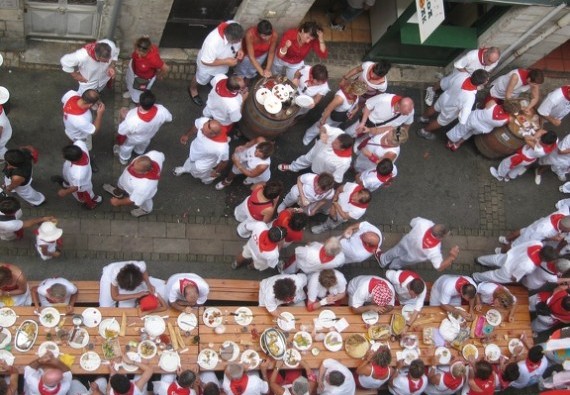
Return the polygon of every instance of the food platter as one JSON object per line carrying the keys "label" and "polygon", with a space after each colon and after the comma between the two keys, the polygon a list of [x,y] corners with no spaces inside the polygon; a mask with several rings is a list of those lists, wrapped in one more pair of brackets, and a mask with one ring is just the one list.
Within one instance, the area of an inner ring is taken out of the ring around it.
{"label": "food platter", "polygon": [[301,351],[304,351],[310,349],[312,345],[312,339],[311,334],[305,331],[299,331],[294,335],[293,339],[293,343],[294,347]]}
{"label": "food platter", "polygon": [[240,360],[240,362],[246,366],[248,370],[253,370],[257,368],[260,364],[261,363],[261,359],[257,351],[253,350],[247,350],[242,353]]}
{"label": "food platter", "polygon": [[323,342],[326,349],[332,352],[336,352],[341,350],[343,346],[343,340],[341,334],[335,331],[333,331],[328,333],[325,337]]}
{"label": "food platter", "polygon": [[178,327],[183,331],[187,332],[191,331],[197,327],[198,323],[197,316],[193,313],[187,313],[183,312],[178,316],[177,321]]}
{"label": "food platter", "polygon": [[0,326],[5,328],[10,327],[14,325],[17,319],[17,316],[14,310],[10,308],[5,307],[0,309]]}
{"label": "food platter", "polygon": [[240,348],[238,344],[232,341],[224,341],[221,346],[219,352],[221,359],[225,361],[232,362],[236,360],[239,356],[240,352]]}
{"label": "food platter", "polygon": [[334,326],[336,322],[336,314],[331,310],[326,309],[326,310],[321,311],[318,317],[319,324],[323,327],[328,329]]}
{"label": "food platter", "polygon": [[111,360],[115,358],[120,357],[122,354],[120,345],[118,341],[118,339],[110,339],[105,341],[102,345],[103,357],[107,360]]}
{"label": "food platter", "polygon": [[253,313],[250,308],[244,307],[240,307],[234,311],[234,318],[236,323],[242,326],[246,326],[250,324],[253,320]]}
{"label": "food platter", "polygon": [[290,97],[290,95],[291,91],[289,90],[287,85],[281,84],[276,84],[271,90],[271,92],[275,98],[281,102],[283,102],[287,101]]}
{"label": "food platter", "polygon": [[367,311],[361,314],[362,318],[362,319],[365,324],[372,325],[376,324],[378,322],[379,316],[378,312],[374,311]]}
{"label": "food platter", "polygon": [[163,351],[159,360],[159,367],[163,370],[167,372],[175,372],[180,364],[180,357],[178,353],[173,351]]}
{"label": "food platter", "polygon": [[203,314],[203,321],[205,325],[211,328],[215,328],[223,323],[223,315],[221,310],[217,308],[213,307],[206,308]]}
{"label": "food platter", "polygon": [[502,320],[502,316],[501,314],[498,310],[494,309],[490,309],[486,314],[485,316],[487,321],[491,326],[495,326],[495,327],[501,324]]}
{"label": "food platter", "polygon": [[345,350],[349,356],[358,359],[364,357],[370,348],[370,344],[368,340],[364,336],[360,334],[352,334],[345,340],[344,344]]}
{"label": "food platter", "polygon": [[208,370],[213,370],[217,365],[219,361],[218,354],[214,350],[210,349],[203,349],[199,354],[197,360],[198,365],[202,368]]}
{"label": "food platter", "polygon": [[490,343],[492,344],[487,344],[485,348],[485,355],[488,361],[492,363],[498,361],[501,356],[501,351],[499,347],[495,344]]}
{"label": "food platter", "polygon": [[[509,352],[513,355],[519,355],[524,349],[524,345],[520,339],[514,338],[510,340],[509,339],[508,348]],[[516,353],[517,349],[520,349],[520,351]]]}
{"label": "food platter", "polygon": [[447,364],[451,361],[452,355],[450,350],[446,347],[441,346],[443,347],[437,347],[434,353],[434,354],[438,359],[438,363],[443,365]]}
{"label": "food platter", "polygon": [[477,347],[471,344],[468,344],[463,347],[462,352],[463,357],[465,360],[469,360],[469,357],[472,356],[475,360],[478,358],[479,354]]}
{"label": "food platter", "polygon": [[118,321],[114,318],[108,318],[100,322],[99,328],[99,333],[103,338],[108,339],[116,338],[119,334],[120,330],[120,325]]}
{"label": "food platter", "polygon": [[393,334],[398,336],[399,335],[403,332],[405,328],[406,322],[405,318],[400,314],[395,312],[392,316],[390,327]]}
{"label": "food platter", "polygon": [[291,331],[295,329],[295,317],[292,313],[288,312],[282,312],[278,318],[277,319],[277,323],[280,329],[281,329],[285,331]]}
{"label": "food platter", "polygon": [[266,111],[270,114],[274,115],[278,113],[282,110],[282,102],[272,95],[272,96],[267,96],[264,102],[264,107]]}
{"label": "food platter", "polygon": [[14,340],[15,349],[21,352],[26,352],[30,350],[33,346],[37,338],[38,332],[38,326],[36,322],[31,320],[25,320],[19,327],[16,332]]}
{"label": "food platter", "polygon": [[53,328],[59,323],[60,319],[60,314],[58,310],[53,307],[46,307],[41,310],[39,317],[40,324],[47,328]]}
{"label": "food platter", "polygon": [[101,364],[101,358],[95,351],[89,351],[81,355],[80,360],[80,365],[83,370],[90,372],[97,370]]}
{"label": "food platter", "polygon": [[413,361],[419,358],[419,353],[418,349],[404,349],[402,352],[402,357],[404,361],[404,364],[409,366]]}
{"label": "food platter", "polygon": [[153,341],[149,340],[142,340],[144,341],[140,342],[137,348],[138,354],[144,359],[152,359],[157,353],[157,346]]}
{"label": "food platter", "polygon": [[46,341],[41,344],[40,345],[38,349],[38,356],[41,357],[45,355],[47,351],[50,351],[55,357],[59,357],[60,351],[59,347],[56,342],[50,341]]}
{"label": "food platter", "polygon": [[368,334],[371,340],[385,340],[389,338],[390,338],[391,334],[390,326],[385,324],[379,324],[381,325],[376,325],[368,327]]}
{"label": "food platter", "polygon": [[84,310],[82,314],[83,318],[83,324],[89,328],[93,328],[96,327],[100,324],[102,320],[102,316],[101,312],[97,309],[92,307],[89,307]]}
{"label": "food platter", "polygon": [[[122,368],[126,371],[130,373],[137,372],[138,368],[136,364],[131,364],[123,362],[122,364]],[[126,355],[129,360],[135,362],[141,362],[141,357],[138,353],[132,352],[127,352]]]}
{"label": "food platter", "polygon": [[299,365],[302,358],[300,352],[294,348],[290,348],[285,351],[283,361],[286,366],[290,368],[297,368]]}
{"label": "food platter", "polygon": [[166,323],[164,319],[160,316],[156,315],[149,315],[144,318],[144,328],[146,332],[151,338],[155,338],[163,334],[166,330]]}
{"label": "food platter", "polygon": [[90,337],[88,331],[83,328],[76,328],[72,333],[69,339],[68,343],[71,347],[76,349],[80,349],[86,346],[89,342]]}
{"label": "food platter", "polygon": [[282,359],[285,351],[287,342],[284,334],[278,330],[274,328],[269,328],[264,331],[260,337],[260,346],[263,351],[268,355],[277,360]]}

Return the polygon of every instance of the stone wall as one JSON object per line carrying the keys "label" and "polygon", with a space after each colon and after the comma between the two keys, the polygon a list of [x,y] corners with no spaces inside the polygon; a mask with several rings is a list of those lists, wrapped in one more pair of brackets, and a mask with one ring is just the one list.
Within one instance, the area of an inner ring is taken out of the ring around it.
{"label": "stone wall", "polygon": [[236,14],[235,19],[245,26],[249,26],[257,24],[262,19],[266,19],[270,21],[275,29],[280,32],[284,31],[290,28],[298,26],[311,7],[315,0],[290,0],[286,1],[280,0],[243,0]]}
{"label": "stone wall", "polygon": [[14,7],[7,7],[3,9],[0,9],[0,49],[12,51],[22,50],[25,46],[25,36],[23,10],[23,0],[11,2]]}

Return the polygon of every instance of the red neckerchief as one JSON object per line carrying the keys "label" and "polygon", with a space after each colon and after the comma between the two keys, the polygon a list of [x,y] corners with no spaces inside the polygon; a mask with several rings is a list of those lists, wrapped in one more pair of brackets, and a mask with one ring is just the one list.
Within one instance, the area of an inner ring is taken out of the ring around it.
{"label": "red neckerchief", "polygon": [[443,375],[443,382],[446,387],[451,390],[454,390],[458,388],[463,382],[463,378],[461,377],[455,377],[450,373],[452,372],[445,372]]}
{"label": "red neckerchief", "polygon": [[472,77],[467,77],[462,84],[461,89],[468,91],[475,91],[477,90],[477,86],[472,83],[471,78]]}
{"label": "red neckerchief", "polygon": [[346,157],[350,158],[352,154],[352,150],[350,146],[349,148],[343,149],[338,150],[333,148],[333,152],[339,157]]}
{"label": "red neckerchief", "polygon": [[564,85],[566,86],[562,86],[561,88],[563,95],[566,99],[566,100],[570,101],[570,85]]}
{"label": "red neckerchief", "polygon": [[93,60],[98,61],[95,52],[95,47],[97,43],[96,42],[87,44],[83,47],[87,52],[88,54]]}
{"label": "red neckerchief", "polygon": [[205,137],[213,141],[221,143],[227,143],[227,135],[226,135],[223,133],[219,133],[217,136],[211,137],[204,134]]}
{"label": "red neckerchief", "polygon": [[319,257],[321,264],[325,264],[331,261],[336,257],[334,256],[330,256],[326,254],[324,246],[320,249],[319,253]]}
{"label": "red neckerchief", "polygon": [[81,166],[85,166],[89,164],[89,156],[84,152],[83,152],[81,157],[79,160],[71,162],[73,166],[74,165]]}
{"label": "red neckerchief", "polygon": [[167,395],[189,395],[190,393],[190,388],[186,388],[180,387],[176,381],[173,381],[169,386],[167,390]]}
{"label": "red neckerchief", "polygon": [[424,234],[424,235],[422,239],[422,248],[424,249],[428,249],[433,248],[440,244],[441,240],[435,237],[432,232],[433,227],[430,227]]}
{"label": "red neckerchief", "polygon": [[502,105],[496,104],[498,105],[495,105],[492,112],[492,116],[493,120],[501,121],[505,121],[509,119],[509,114],[506,113]]}
{"label": "red neckerchief", "polygon": [[379,365],[372,363],[371,364],[373,372],[373,376],[374,376],[377,378],[381,378],[386,377],[386,375],[389,371],[389,367],[383,367]]}
{"label": "red neckerchief", "polygon": [[393,109],[395,105],[401,101],[402,97],[397,95],[394,95],[391,100],[391,106]]}
{"label": "red neckerchief", "polygon": [[528,85],[529,82],[528,81],[529,70],[520,68],[516,70],[521,80],[523,86]]}
{"label": "red neckerchief", "polygon": [[423,384],[423,377],[420,377],[416,384],[415,380],[411,379],[408,376],[409,390],[412,394],[413,393],[420,390]]}
{"label": "red neckerchief", "polygon": [[141,113],[141,107],[137,108],[137,114],[139,118],[143,121],[148,123],[149,122],[155,117],[158,111],[158,107],[153,105],[153,107],[147,111],[143,113],[142,111]]}
{"label": "red neckerchief", "polygon": [[229,24],[226,22],[222,22],[217,28],[219,35],[223,38],[225,38],[225,30],[226,28]]}
{"label": "red neckerchief", "polygon": [[189,279],[181,279],[179,282],[180,292],[183,296],[184,295],[184,291],[186,287],[186,286],[191,285],[196,286],[194,287],[198,288],[197,284],[193,281]]}
{"label": "red neckerchief", "polygon": [[455,286],[455,290],[460,294],[458,295],[462,295],[461,291],[463,287],[463,286],[471,284],[466,278],[460,276],[456,281]]}
{"label": "red neckerchief", "polygon": [[520,147],[514,155],[510,157],[510,167],[511,169],[521,164],[523,161],[530,162],[534,161],[534,159],[527,157],[523,152],[523,148],[525,147]]}
{"label": "red neckerchief", "polygon": [[0,103],[0,116],[2,114],[4,110],[2,105]]}
{"label": "red neckerchief", "polygon": [[228,79],[224,78],[217,83],[215,87],[215,91],[219,96],[228,98],[232,98],[237,96],[239,92],[234,92],[230,91],[227,87],[227,83]]}
{"label": "red neckerchief", "polygon": [[152,180],[159,180],[160,178],[160,168],[157,162],[152,161],[151,160],[152,166],[151,170],[143,174],[139,174],[134,171],[134,162],[129,165],[127,169],[130,174],[134,177],[139,178],[146,178]]}
{"label": "red neckerchief", "polygon": [[550,262],[545,262],[545,266],[544,268],[551,272],[551,274],[557,274],[556,261],[548,261]]}
{"label": "red neckerchief", "polygon": [[541,362],[536,363],[536,364],[531,361],[527,358],[526,360],[525,358],[525,364],[529,372],[530,373],[539,368],[541,364]]}
{"label": "red neckerchief", "polygon": [[308,84],[310,81],[311,83],[313,82],[312,67],[309,67],[308,79],[305,81],[305,85],[308,86],[306,87],[313,86]]}
{"label": "red neckerchief", "polygon": [[249,375],[245,374],[238,380],[231,380],[230,383],[230,387],[234,395],[241,395],[246,391],[248,383],[248,376]]}
{"label": "red neckerchief", "polygon": [[38,390],[40,394],[41,395],[53,395],[57,394],[60,390],[61,386],[61,382],[52,390],[46,388],[43,382],[43,378],[40,378],[38,385]]}
{"label": "red neckerchief", "polygon": [[420,277],[415,272],[407,270],[403,270],[400,274],[398,280],[400,284],[403,284],[406,280],[410,278],[410,277],[414,279],[419,279]]}
{"label": "red neckerchief", "polygon": [[527,248],[527,255],[532,262],[537,266],[541,264],[542,260],[539,255],[542,246],[536,245]]}
{"label": "red neckerchief", "polygon": [[268,234],[269,233],[266,229],[266,231],[261,232],[258,238],[258,245],[261,252],[268,252],[273,251],[277,247],[277,243],[274,242],[269,239]]}
{"label": "red neckerchief", "polygon": [[554,214],[549,217],[552,225],[556,230],[560,232],[559,226],[560,222],[565,216],[566,215],[560,214]]}
{"label": "red neckerchief", "polygon": [[367,251],[371,253],[373,253],[377,250],[377,246],[370,246],[362,241],[362,239],[363,235],[360,236],[361,239],[363,248]]}
{"label": "red neckerchief", "polygon": [[353,94],[348,93],[344,87],[340,87],[340,89],[346,97],[347,101],[352,102],[353,102],[356,100],[357,96]]}
{"label": "red neckerchief", "polygon": [[129,389],[126,393],[120,394],[118,392],[112,391],[117,395],[132,395],[134,394],[134,390],[135,388],[134,383],[131,382],[131,385]]}
{"label": "red neckerchief", "polygon": [[552,152],[557,146],[557,144],[556,142],[552,144],[541,144],[542,147],[545,153],[548,154]]}
{"label": "red neckerchief", "polygon": [[486,64],[484,60],[484,55],[487,50],[487,48],[480,48],[478,52],[478,58],[481,65],[485,66]]}
{"label": "red neckerchief", "polygon": [[355,195],[359,192],[364,189],[362,186],[359,185],[353,189],[355,190],[350,194],[349,199],[349,203],[357,207],[362,208],[366,208],[368,207],[368,203],[361,203],[355,200]]}
{"label": "red neckerchief", "polygon": [[82,98],[78,95],[76,96],[72,96],[65,104],[63,108],[63,112],[66,114],[77,115],[81,115],[85,113],[90,109],[88,108],[83,108],[78,105],[78,101]]}
{"label": "red neckerchief", "polygon": [[376,172],[377,177],[380,182],[385,183],[389,182],[393,177],[392,174],[386,175],[382,175]]}

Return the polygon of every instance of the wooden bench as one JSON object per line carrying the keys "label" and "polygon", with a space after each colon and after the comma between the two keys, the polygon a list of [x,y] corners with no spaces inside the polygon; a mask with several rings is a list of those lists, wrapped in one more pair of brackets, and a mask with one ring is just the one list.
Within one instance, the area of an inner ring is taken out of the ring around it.
{"label": "wooden bench", "polygon": [[[259,282],[252,280],[218,279],[204,279],[210,285],[210,291],[208,299],[208,304],[220,304],[218,302],[233,302],[250,305],[258,305]],[[73,281],[79,290],[76,306],[98,306],[99,300],[99,281]],[[40,281],[29,281],[30,288],[39,285]]]}

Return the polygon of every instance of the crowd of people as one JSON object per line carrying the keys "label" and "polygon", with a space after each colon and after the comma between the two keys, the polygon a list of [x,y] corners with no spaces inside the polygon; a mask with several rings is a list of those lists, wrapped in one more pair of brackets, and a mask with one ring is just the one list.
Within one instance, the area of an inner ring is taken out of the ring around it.
{"label": "crowd of people", "polygon": [[[550,331],[570,322],[570,261],[565,259],[570,228],[570,201],[560,201],[555,212],[500,239],[495,254],[479,257],[476,262],[493,269],[470,275],[440,274],[426,301],[427,285],[413,267],[428,261],[436,272],[446,272],[458,257],[461,247],[453,246],[445,255],[441,242],[449,233],[448,226],[420,217],[412,218],[409,232],[393,247],[383,252],[381,229],[364,219],[370,201],[398,175],[396,162],[415,118],[413,99],[389,92],[387,76],[391,66],[387,61],[367,62],[346,72],[318,121],[307,129],[301,143],[311,149],[293,161],[277,165],[278,174],[272,174],[270,166],[276,143],[260,136],[236,147],[230,156],[230,143],[252,80],[285,74],[298,88],[298,93],[311,96],[315,104],[304,112],[314,111],[330,90],[326,66],[304,64],[310,51],[323,59],[329,55],[322,28],[312,21],[278,35],[269,21],[264,20],[246,30],[236,21],[223,22],[207,36],[197,58],[197,72],[187,88],[192,104],[203,108],[203,114],[179,141],[190,146],[188,159],[171,172],[177,177],[187,173],[220,191],[242,175],[244,185],[251,185],[251,194],[235,208],[238,235],[247,240],[230,268],[275,269],[280,273],[260,281],[259,305],[278,318],[288,305],[303,305],[310,311],[347,301],[353,312],[389,313],[397,303],[414,307],[403,333],[411,330],[424,305],[437,306],[471,321],[484,304],[506,310],[506,320],[513,321],[518,302],[506,285],[519,282],[530,290],[534,333]],[[494,365],[483,358],[427,369],[419,358],[405,368],[401,360],[394,364],[388,347],[367,354],[358,368],[351,371],[338,361],[326,359],[315,373],[303,362],[303,370],[283,373],[280,363],[263,362],[259,371],[246,371],[240,364],[229,364],[221,379],[212,372],[194,372],[183,367],[174,375],[165,375],[152,386],[156,394],[266,394],[354,394],[356,388],[375,389],[386,388],[395,395],[444,394],[490,394],[508,387],[521,388],[537,383],[550,364],[541,345],[534,345],[531,337],[522,339],[528,351]],[[539,87],[545,78],[540,70],[515,69],[496,79],[485,101],[474,110],[477,91],[489,83],[490,73],[500,60],[500,49],[492,47],[469,51],[455,63],[454,71],[427,90],[418,136],[433,141],[436,131],[458,121],[447,133],[447,147],[454,152],[472,135],[487,133],[513,119],[519,112],[530,114],[536,106],[543,126],[535,135],[525,137],[526,146],[490,171],[498,180],[507,181],[523,173],[534,161],[551,168],[564,181],[570,169],[569,137],[559,140],[548,124],[558,125],[570,111],[570,85],[560,87],[541,100]],[[162,125],[173,120],[170,111],[157,103],[151,89],[157,78],[169,72],[156,47],[146,36],[137,40],[126,73],[126,97],[137,106],[122,113],[113,151],[125,169],[116,184],[104,184],[113,206],[130,206],[134,218],[151,213],[165,157],[161,152],[147,149]],[[96,209],[104,199],[93,191],[92,172],[99,171],[90,152],[106,109],[98,94],[114,79],[119,50],[111,40],[99,40],[61,58],[62,69],[78,82],[77,90],[66,92],[62,99],[63,123],[70,144],[62,149],[64,162],[62,174],[51,179],[60,186],[59,197],[71,195],[87,209]],[[5,161],[3,195],[0,199],[0,239],[7,241],[22,238],[23,230],[38,226],[36,247],[42,260],[60,256],[58,241],[63,233],[52,216],[23,220],[19,198],[36,207],[45,203],[45,196],[32,187],[32,168],[38,154],[32,146],[6,149],[12,127],[0,106],[0,154]],[[195,273],[177,273],[165,281],[148,276],[145,262],[114,262],[103,268],[99,306],[139,307],[144,312],[172,308],[184,312],[208,300],[208,283]],[[67,366],[48,354],[31,363],[24,372],[25,394],[55,395],[87,393],[144,394],[153,368],[143,363],[134,363],[144,372],[133,379],[112,370],[108,380],[93,381],[88,388],[72,377]],[[30,290],[24,273],[16,265],[0,265],[0,305],[64,305],[72,313],[79,289],[65,278],[50,278]],[[341,267],[375,258],[385,276],[369,275],[346,279]],[[327,220],[309,229],[315,235],[346,225],[339,235],[304,244],[308,217],[324,214]],[[17,372],[3,365],[8,378],[5,391],[17,394]],[[288,191],[279,176],[281,172],[302,172]],[[296,242],[293,256],[284,257],[281,250]],[[199,93],[207,83],[213,85],[205,102]],[[0,89],[0,105],[7,101],[10,95]],[[354,179],[347,180],[347,170],[355,169]],[[525,91],[531,91],[527,100],[518,100]],[[345,18],[337,14],[335,25]]]}

